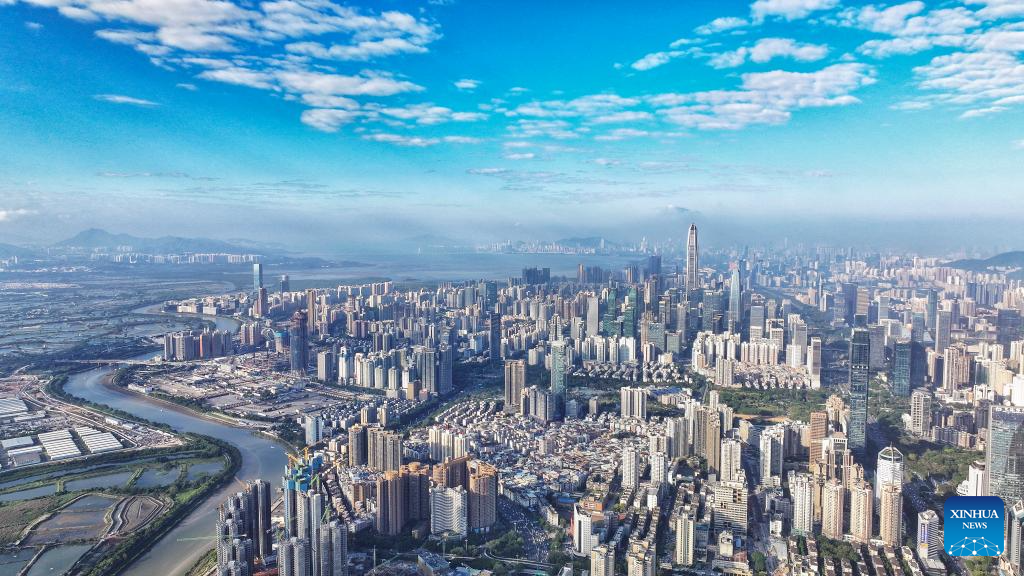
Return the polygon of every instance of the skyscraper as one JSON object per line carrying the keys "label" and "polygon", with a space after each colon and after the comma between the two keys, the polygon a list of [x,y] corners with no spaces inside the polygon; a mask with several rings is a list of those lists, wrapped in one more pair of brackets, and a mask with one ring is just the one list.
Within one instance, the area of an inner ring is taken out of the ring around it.
{"label": "skyscraper", "polygon": [[912,433],[918,436],[927,436],[931,427],[931,395],[928,390],[919,388],[913,391],[911,398],[911,422],[910,429]]}
{"label": "skyscraper", "polygon": [[877,460],[875,483],[875,501],[877,507],[881,505],[882,487],[887,484],[895,484],[901,486],[903,482],[904,462],[903,454],[894,447],[890,446],[883,449],[878,453]]}
{"label": "skyscraper", "polygon": [[902,544],[902,486],[898,484],[884,484],[882,490],[880,513],[880,524],[879,537],[887,546],[898,547]]}
{"label": "skyscraper", "polygon": [[941,310],[937,312],[935,328],[935,348],[937,352],[942,353],[951,345],[951,334],[952,312],[948,310]]}
{"label": "skyscraper", "polygon": [[729,304],[727,328],[728,332],[737,333],[740,331],[740,325],[742,317],[742,298],[740,276],[740,272],[738,267],[733,267],[730,280],[729,295]]}
{"label": "skyscraper", "polygon": [[825,484],[822,497],[822,534],[833,539],[841,539],[844,533],[845,488],[839,478],[833,478]]}
{"label": "skyscraper", "polygon": [[1024,492],[1024,408],[1011,406],[991,405],[989,415],[989,439],[986,445],[985,471],[987,471],[988,483],[986,495],[1001,497],[1006,507],[1010,506],[1018,500]]}
{"label": "skyscraper", "polygon": [[460,537],[465,537],[468,532],[468,494],[462,486],[449,487],[443,486],[436,486],[430,489],[431,519],[431,533],[437,535],[448,533]]}
{"label": "skyscraper", "polygon": [[496,521],[496,508],[498,487],[497,478],[497,469],[493,466],[475,459],[469,465],[468,510],[469,517],[468,524],[470,530],[474,532],[488,532]]}
{"label": "skyscraper", "polygon": [[506,360],[504,374],[504,412],[512,414],[521,414],[521,409],[522,394],[525,386],[526,374],[526,364],[525,360],[520,359],[516,360]]}
{"label": "skyscraper", "polygon": [[724,481],[731,481],[738,480],[742,475],[742,442],[734,438],[723,438],[721,442],[720,455],[720,479]]}
{"label": "skyscraper", "polygon": [[790,475],[790,491],[793,501],[793,513],[792,530],[794,535],[808,535],[813,533],[814,507],[814,500],[813,495],[815,487],[814,478],[809,474],[798,473]]}
{"label": "skyscraper", "polygon": [[871,484],[865,481],[853,482],[849,490],[850,508],[850,533],[855,542],[866,543],[871,539],[873,530],[873,522],[874,500]]}
{"label": "skyscraper", "polygon": [[293,372],[304,376],[309,360],[308,337],[308,318],[306,312],[299,310],[292,315],[289,328],[290,369]]}
{"label": "skyscraper", "polygon": [[911,387],[912,347],[912,341],[908,339],[900,339],[895,342],[894,349],[892,375],[892,387],[893,393],[897,396],[905,397],[910,395]]}
{"label": "skyscraper", "polygon": [[253,263],[253,292],[258,293],[259,289],[264,287],[263,278],[263,267],[262,263]]}
{"label": "skyscraper", "polygon": [[647,416],[647,389],[638,387],[626,387],[620,388],[620,413],[623,418],[634,418],[646,420]]}
{"label": "skyscraper", "polygon": [[815,336],[810,339],[810,343],[808,347],[807,360],[807,364],[810,380],[810,387],[816,389],[821,387],[822,383],[821,377],[822,371],[822,341],[820,337]]}
{"label": "skyscraper", "polygon": [[868,408],[870,339],[868,331],[861,328],[855,328],[850,343],[849,391],[850,397],[850,417],[848,443],[849,448],[858,456],[863,457],[866,443],[866,432]]}
{"label": "skyscraper", "polygon": [[490,361],[495,363],[499,362],[502,356],[502,332],[501,328],[502,324],[501,315],[495,312],[491,312],[487,318],[487,325],[489,352]]}
{"label": "skyscraper", "polygon": [[686,265],[685,288],[688,295],[699,288],[699,252],[698,245],[697,228],[695,224],[691,224],[688,231],[687,248]]}
{"label": "skyscraper", "polygon": [[918,514],[917,533],[917,538],[916,542],[918,555],[922,558],[927,558],[938,559],[943,548],[942,535],[939,516],[932,510],[926,510]]}
{"label": "skyscraper", "polygon": [[639,452],[632,444],[624,446],[622,454],[621,484],[624,489],[634,488],[639,485],[640,465],[640,456]]}
{"label": "skyscraper", "polygon": [[567,349],[565,340],[561,339],[551,342],[550,392],[555,402],[555,418],[560,419],[564,414],[564,406],[566,389],[567,365]]}

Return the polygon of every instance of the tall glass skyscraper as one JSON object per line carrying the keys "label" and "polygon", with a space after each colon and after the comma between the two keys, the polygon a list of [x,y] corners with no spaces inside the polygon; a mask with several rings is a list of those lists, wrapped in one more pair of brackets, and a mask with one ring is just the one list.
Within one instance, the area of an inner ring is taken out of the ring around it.
{"label": "tall glass skyscraper", "polygon": [[849,388],[850,396],[850,426],[848,446],[857,456],[862,458],[865,450],[868,400],[870,373],[869,367],[870,349],[870,335],[866,329],[858,328],[853,330],[850,346]]}
{"label": "tall glass skyscraper", "polygon": [[259,289],[263,287],[263,267],[261,263],[253,263],[253,292],[259,293]]}
{"label": "tall glass skyscraper", "polygon": [[290,368],[292,372],[304,374],[308,363],[309,355],[308,348],[307,315],[304,311],[300,310],[295,312],[291,319],[289,328]]}
{"label": "tall glass skyscraper", "polygon": [[1000,497],[1006,507],[1013,506],[1024,494],[1024,408],[1011,406],[991,405],[989,416],[989,436],[986,449],[986,473],[988,477],[987,495]]}
{"label": "tall glass skyscraper", "polygon": [[691,224],[688,231],[687,250],[685,277],[685,287],[687,294],[699,288],[699,254],[698,245],[697,228],[695,224]]}
{"label": "tall glass skyscraper", "polygon": [[912,351],[912,342],[908,339],[901,339],[896,341],[894,348],[893,367],[892,371],[893,375],[892,386],[893,393],[897,396],[905,397],[910,395],[911,381]]}
{"label": "tall glass skyscraper", "polygon": [[561,418],[564,413],[564,408],[566,388],[567,353],[565,340],[556,340],[551,343],[551,349],[550,392],[555,403],[555,418]]}

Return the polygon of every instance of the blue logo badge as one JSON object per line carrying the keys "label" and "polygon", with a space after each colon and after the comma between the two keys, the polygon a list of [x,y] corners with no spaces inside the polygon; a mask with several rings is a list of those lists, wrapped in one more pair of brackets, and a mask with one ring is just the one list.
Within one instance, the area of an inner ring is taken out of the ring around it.
{"label": "blue logo badge", "polygon": [[1004,552],[1004,522],[1005,508],[1001,498],[992,496],[981,496],[969,497],[958,496],[948,498],[944,505],[944,548],[950,556],[996,556]]}

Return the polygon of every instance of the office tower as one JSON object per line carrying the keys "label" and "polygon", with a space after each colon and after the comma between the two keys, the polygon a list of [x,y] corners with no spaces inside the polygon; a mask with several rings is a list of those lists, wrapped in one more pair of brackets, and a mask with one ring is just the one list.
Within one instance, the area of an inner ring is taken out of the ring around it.
{"label": "office tower", "polygon": [[896,548],[902,544],[902,486],[897,484],[884,484],[882,490],[880,509],[880,523],[879,538],[888,546]]}
{"label": "office tower", "polygon": [[307,414],[304,418],[303,423],[305,438],[305,443],[307,446],[311,446],[319,442],[322,436],[322,429],[321,431],[322,422],[320,416],[318,415]]}
{"label": "office tower", "polygon": [[621,484],[624,490],[638,487],[641,469],[640,462],[640,453],[633,445],[626,445],[623,449],[622,458],[623,460],[621,474],[622,477]]}
{"label": "office tower", "polygon": [[886,327],[878,324],[868,326],[870,351],[869,360],[869,368],[873,371],[882,371],[885,367],[886,350],[885,346],[886,338]]}
{"label": "office tower", "polygon": [[567,349],[565,340],[557,340],[551,343],[550,393],[554,397],[556,404],[556,418],[561,418],[563,413],[566,389],[566,381],[568,365],[567,360]]}
{"label": "office tower", "polygon": [[721,413],[708,407],[703,410],[704,429],[703,436],[705,441],[704,454],[707,463],[708,473],[719,474],[721,441]]}
{"label": "office tower", "polygon": [[395,470],[385,472],[376,480],[376,492],[377,504],[375,528],[379,534],[389,536],[394,536],[400,534],[407,520],[406,512],[406,497],[404,487],[404,478]]}
{"label": "office tower", "polygon": [[586,337],[592,337],[600,335],[600,311],[599,300],[597,296],[588,296],[586,299]]}
{"label": "office tower", "polygon": [[863,457],[866,442],[866,433],[868,406],[869,380],[870,372],[869,367],[870,345],[869,334],[867,330],[860,328],[853,330],[850,346],[850,366],[849,370],[850,418],[848,438],[848,447],[858,456]]}
{"label": "office tower", "polygon": [[924,436],[928,436],[931,428],[931,395],[929,391],[925,389],[915,389],[911,396],[911,422],[910,429],[912,433],[920,437]]}
{"label": "office tower", "polygon": [[593,533],[593,523],[592,518],[589,512],[576,504],[573,508],[573,551],[574,555],[582,557],[588,556],[598,540]]}
{"label": "office tower", "polygon": [[760,484],[764,486],[778,486],[782,483],[780,476],[783,470],[784,455],[785,429],[781,427],[771,427],[762,431],[759,442],[760,454]]}
{"label": "office tower", "polygon": [[821,441],[826,438],[828,431],[828,415],[826,412],[816,411],[810,413],[810,422],[808,432],[809,460],[808,459],[809,470],[814,470],[817,462],[821,460]]}
{"label": "office tower", "polygon": [[926,299],[925,326],[928,330],[933,330],[936,326],[938,302],[938,295],[935,289],[927,289],[925,292]]}
{"label": "office tower", "polygon": [[311,556],[309,542],[306,538],[291,537],[279,542],[278,549],[278,564],[279,576],[311,576],[310,564]]}
{"label": "office tower", "polygon": [[402,464],[402,439],[399,433],[379,427],[372,427],[367,430],[367,467],[376,471],[396,471],[400,469]]}
{"label": "office tower", "polygon": [[685,288],[688,295],[699,289],[699,252],[698,245],[697,228],[695,224],[691,224],[688,231],[687,248],[686,265]]}
{"label": "office tower", "polygon": [[721,442],[720,453],[720,479],[724,481],[733,481],[738,479],[742,474],[742,442],[734,438],[723,438]]}
{"label": "office tower", "polygon": [[988,485],[985,495],[1001,497],[1005,506],[1013,505],[1024,493],[1024,408],[1011,406],[991,405],[989,409],[989,424],[985,463]]}
{"label": "office tower", "polygon": [[849,487],[850,511],[850,534],[856,542],[866,543],[871,539],[873,530],[873,522],[874,500],[871,484],[865,481],[856,481]]}
{"label": "office tower", "polygon": [[253,263],[253,293],[258,293],[260,288],[264,288],[263,277],[263,267],[262,263]]}
{"label": "office tower", "polygon": [[745,481],[742,477],[736,481],[721,481],[713,485],[714,499],[714,526],[716,533],[727,530],[745,536],[748,526],[748,492]]}
{"label": "office tower", "polygon": [[690,420],[684,416],[670,418],[667,427],[667,434],[669,438],[670,454],[672,458],[685,458],[691,455],[689,434]]}
{"label": "office tower", "polygon": [[760,305],[751,305],[749,313],[748,336],[748,341],[753,342],[757,341],[763,338],[764,334],[766,315],[764,306]]}
{"label": "office tower", "polygon": [[486,328],[488,334],[489,356],[490,360],[495,363],[499,362],[502,356],[502,316],[498,313],[492,312],[488,315]]}
{"label": "office tower", "polygon": [[996,326],[997,330],[997,343],[1003,345],[1004,355],[1010,350],[1010,343],[1021,339],[1022,318],[1020,310],[999,307],[997,310]]}
{"label": "office tower", "polygon": [[841,289],[843,300],[843,317],[846,324],[851,327],[856,324],[856,320],[858,288],[857,284],[853,283],[843,283]]}
{"label": "office tower", "polygon": [[290,368],[293,373],[304,375],[308,364],[309,356],[307,327],[308,319],[306,313],[300,310],[295,312],[291,318],[289,326]]}
{"label": "office tower", "polygon": [[935,331],[935,348],[937,352],[942,353],[951,345],[952,316],[952,312],[948,310],[941,310],[937,312]]}
{"label": "office tower", "polygon": [[306,331],[307,336],[311,338],[313,337],[316,331],[316,326],[318,317],[317,312],[317,294],[315,289],[307,289],[305,293],[306,307],[305,313],[307,318]]}
{"label": "office tower", "polygon": [[290,292],[290,280],[288,274],[282,274],[280,278],[280,290],[281,294],[284,294]]}
{"label": "office tower", "polygon": [[348,448],[349,466],[359,466],[366,465],[368,461],[368,435],[366,426],[355,424],[348,429]]}
{"label": "office tower", "polygon": [[638,387],[622,387],[620,390],[620,402],[621,416],[624,418],[635,418],[647,420],[647,389]]}
{"label": "office tower", "polygon": [[927,558],[938,559],[943,549],[942,532],[938,515],[932,510],[926,510],[918,513],[917,534],[917,550],[918,554],[922,559]]}
{"label": "office tower", "polygon": [[526,379],[526,364],[525,360],[520,359],[518,360],[506,360],[504,374],[504,412],[512,414],[521,414],[521,401]]}
{"label": "office tower", "polygon": [[971,383],[971,371],[974,359],[964,343],[948,346],[942,356],[942,389],[948,395],[955,395],[957,391]]}
{"label": "office tower", "polygon": [[430,509],[431,533],[437,535],[449,535],[464,538],[468,533],[468,494],[464,487],[460,486],[451,487],[443,486],[435,486],[430,489]]}
{"label": "office tower", "polygon": [[822,371],[822,341],[820,337],[815,336],[810,339],[807,354],[807,366],[810,378],[810,384],[811,388],[820,388],[822,383],[821,377]]}
{"label": "office tower", "polygon": [[738,267],[734,267],[732,271],[730,279],[729,296],[728,324],[727,331],[734,333],[739,333],[742,316],[742,297],[740,279],[740,273]]}
{"label": "office tower", "polygon": [[606,544],[602,544],[591,549],[590,559],[590,576],[615,576],[615,560],[614,547]]}
{"label": "office tower", "polygon": [[887,484],[895,484],[901,486],[903,482],[904,460],[902,453],[894,447],[890,446],[883,449],[878,453],[876,470],[875,485],[875,500],[876,506],[881,506],[882,487]]}
{"label": "office tower", "polygon": [[268,297],[266,288],[262,287],[257,290],[252,309],[252,315],[257,318],[263,318],[267,316],[268,312]]}
{"label": "office tower", "polygon": [[317,354],[317,376],[318,380],[324,383],[329,383],[338,382],[337,374],[338,364],[334,352],[329,350],[321,351]]}
{"label": "office tower", "polygon": [[254,553],[261,558],[269,557],[272,553],[272,534],[271,505],[273,496],[270,484],[266,480],[259,479],[251,481],[247,486],[246,491],[249,497],[249,509],[253,511],[250,520],[250,537],[254,544]]}
{"label": "office tower", "polygon": [[792,531],[794,535],[808,535],[813,534],[814,512],[814,500],[813,496],[816,484],[811,474],[797,473],[790,475],[790,491],[793,502],[793,510]]}
{"label": "office tower", "polygon": [[908,339],[898,339],[894,346],[892,376],[892,388],[894,395],[905,397],[910,395],[911,385],[912,352],[913,348],[912,341]]}
{"label": "office tower", "polygon": [[833,539],[841,539],[844,533],[845,488],[839,478],[833,478],[825,483],[822,498],[822,533],[826,536]]}
{"label": "office tower", "polygon": [[469,518],[468,525],[470,530],[474,532],[489,532],[496,520],[496,508],[498,487],[497,478],[497,470],[494,466],[475,460],[469,464],[468,509]]}
{"label": "office tower", "polygon": [[695,515],[688,504],[674,519],[675,539],[675,548],[673,558],[673,563],[682,566],[692,566],[694,561],[695,535]]}

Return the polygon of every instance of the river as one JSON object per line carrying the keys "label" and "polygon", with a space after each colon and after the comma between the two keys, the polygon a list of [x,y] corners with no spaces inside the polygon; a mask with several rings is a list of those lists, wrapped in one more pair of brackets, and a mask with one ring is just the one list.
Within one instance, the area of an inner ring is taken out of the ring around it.
{"label": "river", "polygon": [[[65,391],[81,398],[118,409],[148,420],[167,424],[180,432],[192,432],[218,438],[237,446],[242,456],[242,463],[235,482],[216,493],[198,506],[191,514],[154,545],[150,551],[125,570],[123,574],[143,576],[159,575],[174,576],[185,573],[205,552],[214,546],[215,521],[219,504],[232,493],[238,491],[246,481],[262,478],[276,485],[287,463],[286,452],[281,445],[265,437],[253,434],[249,431],[199,417],[183,409],[156,402],[146,397],[102,385],[104,379],[114,367],[103,367],[72,375],[65,385]],[[237,330],[238,322],[228,318],[216,318],[217,328]],[[151,358],[156,352],[150,352],[137,358]]]}

